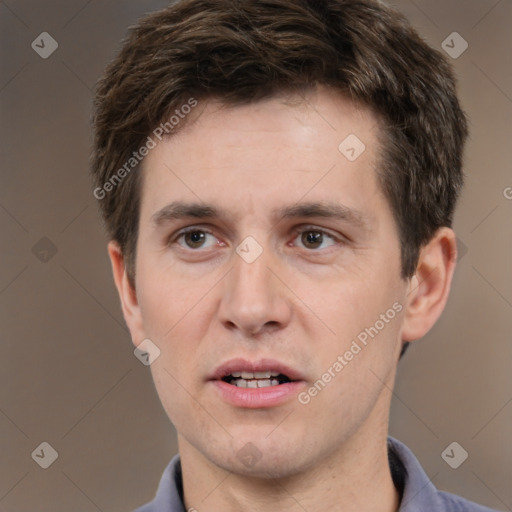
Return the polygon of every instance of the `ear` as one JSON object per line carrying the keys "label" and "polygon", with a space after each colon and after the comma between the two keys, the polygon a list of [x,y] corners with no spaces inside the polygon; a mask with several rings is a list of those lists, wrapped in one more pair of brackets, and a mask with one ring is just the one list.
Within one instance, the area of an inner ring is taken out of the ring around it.
{"label": "ear", "polygon": [[123,254],[117,242],[111,241],[108,245],[108,251],[112,267],[114,280],[120,297],[123,315],[130,331],[133,343],[136,347],[145,338],[141,313],[137,298],[136,291],[128,278]]}
{"label": "ear", "polygon": [[421,249],[418,263],[415,275],[410,279],[402,332],[402,341],[413,341],[422,337],[431,329],[440,316],[446,304],[456,263],[457,253],[456,237],[452,229],[444,227],[439,229],[429,243]]}

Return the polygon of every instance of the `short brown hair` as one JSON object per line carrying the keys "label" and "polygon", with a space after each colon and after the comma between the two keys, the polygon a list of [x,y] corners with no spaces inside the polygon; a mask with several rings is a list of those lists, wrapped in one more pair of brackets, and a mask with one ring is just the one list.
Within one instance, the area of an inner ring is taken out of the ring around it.
{"label": "short brown hair", "polygon": [[[101,190],[100,206],[110,238],[119,242],[133,286],[141,188],[140,172],[120,172],[154,130],[191,99],[217,98],[227,105],[250,103],[286,91],[299,91],[321,85],[332,87],[355,101],[372,109],[381,123],[381,159],[378,174],[382,188],[393,210],[401,243],[402,277],[410,277],[415,271],[421,246],[428,242],[439,227],[451,225],[455,204],[463,182],[462,167],[463,146],[467,135],[467,122],[456,96],[453,73],[445,57],[425,43],[400,14],[376,0],[183,0],[144,18],[132,28],[119,53],[98,83],[95,100],[95,142],[92,160],[92,170],[96,197]],[[122,173],[122,182],[112,181]]]}

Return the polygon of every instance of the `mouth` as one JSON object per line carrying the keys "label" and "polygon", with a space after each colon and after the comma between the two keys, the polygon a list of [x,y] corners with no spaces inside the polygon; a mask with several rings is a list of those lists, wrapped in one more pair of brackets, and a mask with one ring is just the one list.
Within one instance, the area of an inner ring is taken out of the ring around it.
{"label": "mouth", "polygon": [[263,388],[277,386],[288,383],[295,382],[285,374],[270,370],[260,372],[236,371],[221,378],[222,381],[237,387],[244,388]]}
{"label": "mouth", "polygon": [[251,361],[241,358],[231,360],[218,367],[208,380],[223,401],[238,408],[246,408],[257,409],[273,407],[292,401],[294,397],[306,384],[306,379],[296,370],[274,359],[263,359],[256,361]]}
{"label": "mouth", "polygon": [[304,381],[305,379],[298,371],[274,359],[262,359],[255,361],[251,361],[241,358],[236,358],[228,361],[220,365],[207,380],[218,380],[242,388],[260,388],[277,386],[297,381]]}

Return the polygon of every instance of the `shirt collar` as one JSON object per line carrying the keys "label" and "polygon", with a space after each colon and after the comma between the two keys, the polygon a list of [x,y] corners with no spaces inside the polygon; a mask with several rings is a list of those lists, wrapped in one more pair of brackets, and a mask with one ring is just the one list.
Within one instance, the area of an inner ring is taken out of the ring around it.
{"label": "shirt collar", "polygon": [[424,471],[419,462],[409,448],[399,441],[388,436],[388,452],[394,454],[402,466],[404,472],[403,477],[404,487],[399,512],[416,512],[420,510],[424,510],[428,511],[435,510],[445,510],[440,501],[438,491]]}
{"label": "shirt collar", "polygon": [[[403,484],[401,504],[398,512],[416,512],[420,510],[443,510],[437,490],[413,454],[404,444],[393,438],[388,437],[388,450],[393,479],[399,491]],[[186,512],[183,502],[183,492],[181,466],[179,455],[175,455],[165,470],[162,476],[154,501],[138,510],[137,512]]]}

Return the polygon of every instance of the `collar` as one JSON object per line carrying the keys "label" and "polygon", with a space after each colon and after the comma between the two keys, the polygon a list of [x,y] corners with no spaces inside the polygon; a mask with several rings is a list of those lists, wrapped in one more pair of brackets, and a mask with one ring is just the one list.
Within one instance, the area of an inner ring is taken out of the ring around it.
{"label": "collar", "polygon": [[[438,492],[412,452],[402,443],[390,437],[387,442],[390,465],[393,481],[402,497],[399,512],[492,512],[491,509],[479,506],[461,498],[446,493]],[[183,502],[183,491],[181,465],[179,455],[175,455],[163,473],[155,498],[152,502],[140,508],[135,512],[186,512]]]}

